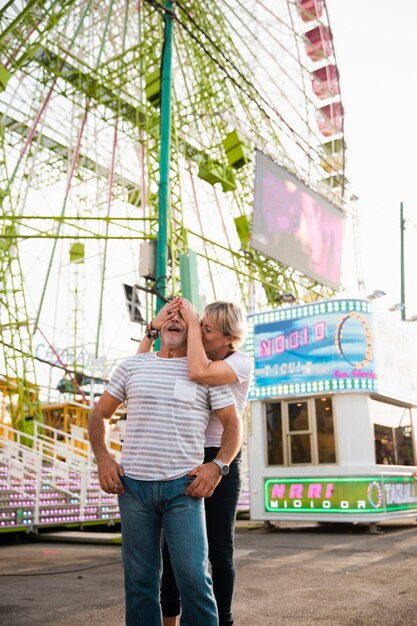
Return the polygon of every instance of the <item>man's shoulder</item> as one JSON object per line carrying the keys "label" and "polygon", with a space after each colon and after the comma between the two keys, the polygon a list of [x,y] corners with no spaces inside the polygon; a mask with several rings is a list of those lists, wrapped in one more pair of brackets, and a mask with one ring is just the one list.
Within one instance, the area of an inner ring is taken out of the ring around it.
{"label": "man's shoulder", "polygon": [[129,358],[124,361],[127,370],[135,370],[139,368],[146,368],[157,369],[167,374],[173,376],[176,374],[181,376],[184,375],[188,377],[188,363],[186,357],[170,358],[166,358],[158,357],[157,353],[153,352],[149,352],[145,353],[141,353]]}
{"label": "man's shoulder", "polygon": [[130,370],[135,368],[139,365],[147,362],[151,362],[155,360],[155,353],[149,353],[143,353],[134,355],[123,360],[120,364],[120,366],[127,370]]}
{"label": "man's shoulder", "polygon": [[218,394],[219,395],[225,394],[232,397],[232,392],[229,384],[207,385],[204,385],[206,384],[200,386],[204,387],[209,395],[214,395]]}

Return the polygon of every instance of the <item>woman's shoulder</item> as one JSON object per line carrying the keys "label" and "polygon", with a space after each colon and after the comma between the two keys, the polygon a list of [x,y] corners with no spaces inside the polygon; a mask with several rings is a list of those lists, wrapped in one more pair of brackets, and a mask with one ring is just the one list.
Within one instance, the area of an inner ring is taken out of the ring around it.
{"label": "woman's shoulder", "polygon": [[237,350],[227,357],[225,360],[227,362],[231,365],[239,366],[239,368],[244,368],[248,372],[252,371],[253,364],[253,360],[249,355],[244,352]]}
{"label": "woman's shoulder", "polygon": [[243,361],[252,362],[252,358],[246,353],[242,351],[239,350],[235,350],[237,351],[231,353],[227,358],[226,360],[238,360]]}

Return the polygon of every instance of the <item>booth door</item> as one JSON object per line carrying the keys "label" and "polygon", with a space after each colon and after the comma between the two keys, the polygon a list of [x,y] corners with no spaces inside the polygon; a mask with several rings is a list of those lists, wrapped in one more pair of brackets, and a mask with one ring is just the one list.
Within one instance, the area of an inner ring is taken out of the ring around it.
{"label": "booth door", "polygon": [[310,464],[312,461],[312,437],[311,418],[308,401],[298,401],[296,402],[288,402],[284,403],[284,418],[287,422],[287,450],[289,465],[300,464]]}
{"label": "booth door", "polygon": [[267,466],[277,465],[289,466],[298,465],[314,465],[336,463],[336,455],[331,396],[314,398],[274,401],[265,404],[266,414]]}

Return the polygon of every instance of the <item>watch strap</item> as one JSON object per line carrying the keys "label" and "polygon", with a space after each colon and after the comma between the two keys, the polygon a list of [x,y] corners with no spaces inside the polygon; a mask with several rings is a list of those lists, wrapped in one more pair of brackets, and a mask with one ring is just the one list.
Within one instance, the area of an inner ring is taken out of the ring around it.
{"label": "watch strap", "polygon": [[216,458],[211,461],[211,462],[215,464],[216,464],[219,469],[221,475],[224,476],[229,472],[229,465],[228,465],[225,463]]}

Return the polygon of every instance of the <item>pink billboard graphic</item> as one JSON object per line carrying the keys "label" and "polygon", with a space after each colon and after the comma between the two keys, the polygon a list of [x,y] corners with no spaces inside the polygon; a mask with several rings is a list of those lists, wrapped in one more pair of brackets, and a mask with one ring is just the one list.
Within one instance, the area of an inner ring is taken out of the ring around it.
{"label": "pink billboard graphic", "polygon": [[251,244],[258,251],[272,258],[296,269],[320,283],[338,289],[340,285],[340,272],[343,235],[343,212],[320,196],[259,151],[256,156],[255,189]]}

